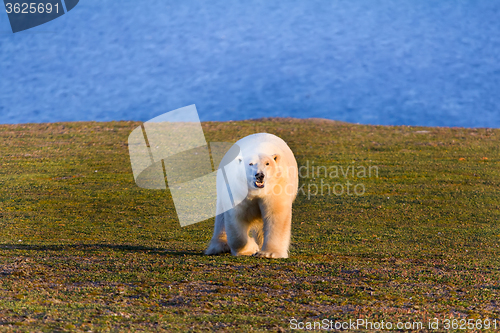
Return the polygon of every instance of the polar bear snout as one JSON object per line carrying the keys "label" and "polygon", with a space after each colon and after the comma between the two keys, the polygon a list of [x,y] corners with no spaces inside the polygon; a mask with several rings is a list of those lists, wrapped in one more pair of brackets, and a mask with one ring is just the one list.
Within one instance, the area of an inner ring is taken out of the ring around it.
{"label": "polar bear snout", "polygon": [[263,172],[259,172],[255,174],[255,177],[258,182],[263,182],[265,176]]}
{"label": "polar bear snout", "polygon": [[255,185],[255,186],[259,188],[263,188],[264,186],[264,178],[265,176],[263,172],[259,172],[255,174],[255,180],[256,178]]}

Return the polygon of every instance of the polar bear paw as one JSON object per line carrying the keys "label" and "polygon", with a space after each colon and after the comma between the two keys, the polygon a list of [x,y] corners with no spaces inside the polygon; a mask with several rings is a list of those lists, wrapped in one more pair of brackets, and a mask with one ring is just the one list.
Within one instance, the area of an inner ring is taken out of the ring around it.
{"label": "polar bear paw", "polygon": [[217,243],[211,243],[204,253],[206,255],[216,255],[218,254],[231,252],[228,244],[226,243],[219,242]]}
{"label": "polar bear paw", "polygon": [[288,258],[288,253],[284,254],[282,254],[274,252],[262,251],[258,251],[253,255],[254,257],[265,258]]}

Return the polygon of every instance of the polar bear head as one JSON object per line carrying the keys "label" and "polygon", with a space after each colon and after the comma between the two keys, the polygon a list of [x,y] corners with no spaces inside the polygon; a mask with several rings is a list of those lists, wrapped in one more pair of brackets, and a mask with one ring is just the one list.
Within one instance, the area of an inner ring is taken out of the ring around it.
{"label": "polar bear head", "polygon": [[276,184],[276,180],[280,178],[281,174],[280,160],[281,158],[279,154],[268,155],[266,154],[257,154],[243,159],[245,166],[248,187],[249,191],[262,189],[269,185]]}

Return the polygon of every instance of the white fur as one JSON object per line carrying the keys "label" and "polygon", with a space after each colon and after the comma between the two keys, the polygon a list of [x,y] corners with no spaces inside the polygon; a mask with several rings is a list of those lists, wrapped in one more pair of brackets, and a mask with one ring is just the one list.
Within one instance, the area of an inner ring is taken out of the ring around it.
{"label": "white fur", "polygon": [[[298,172],[296,160],[288,145],[280,138],[274,135],[266,133],[258,133],[243,138],[236,143],[242,151],[238,157],[245,165],[248,193],[244,199],[233,208],[216,216],[213,237],[205,253],[209,255],[230,252],[234,255],[254,255],[259,257],[276,258],[287,258],[291,234],[291,226],[292,204],[296,196],[298,188]],[[224,180],[218,176],[217,181],[218,198],[217,203],[219,211],[222,204],[221,195],[219,189],[225,186]],[[264,188],[259,188],[254,184],[259,183],[255,176],[260,173],[264,173]],[[239,186],[246,186],[239,182]]]}

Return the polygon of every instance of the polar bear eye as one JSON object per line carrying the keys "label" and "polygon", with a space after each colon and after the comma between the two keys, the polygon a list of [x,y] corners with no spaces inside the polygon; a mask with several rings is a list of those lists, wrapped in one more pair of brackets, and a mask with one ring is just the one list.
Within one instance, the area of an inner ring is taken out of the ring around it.
{"label": "polar bear eye", "polygon": [[269,165],[269,161],[268,163],[265,164],[268,165]]}
{"label": "polar bear eye", "polygon": [[254,165],[252,164],[254,163],[249,163],[250,166]]}

